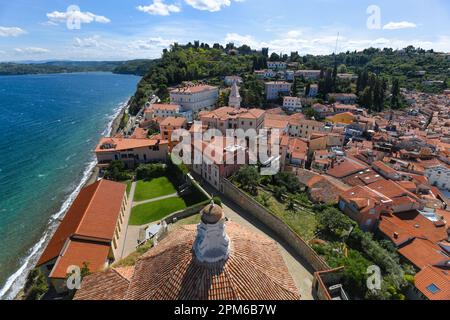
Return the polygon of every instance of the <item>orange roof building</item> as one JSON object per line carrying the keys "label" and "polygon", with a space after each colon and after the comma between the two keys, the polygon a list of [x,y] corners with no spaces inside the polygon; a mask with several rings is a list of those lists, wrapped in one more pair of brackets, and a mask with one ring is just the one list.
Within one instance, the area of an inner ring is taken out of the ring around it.
{"label": "orange roof building", "polygon": [[132,168],[141,163],[146,163],[165,160],[169,151],[168,146],[169,142],[167,140],[155,139],[116,138],[102,138],[97,146],[95,150],[98,162],[97,166],[101,168],[107,168],[112,161],[123,161],[127,167]]}
{"label": "orange roof building", "polygon": [[230,107],[226,106],[227,107],[222,107],[212,111],[199,113],[200,119],[203,125],[207,125],[211,129],[217,129],[226,135],[226,130],[231,129],[241,129],[245,130],[253,129],[257,131],[262,128],[264,120],[265,112],[264,110],[255,108],[251,109]]}
{"label": "orange roof building", "polygon": [[123,227],[125,212],[128,202],[125,184],[104,180],[100,180],[95,183],[81,190],[52,237],[37,263],[45,275],[49,277],[57,290],[64,290],[64,280],[67,274],[67,268],[73,265],[82,268],[84,263],[88,263],[88,267],[91,272],[100,271],[107,266],[109,261],[113,260],[117,256],[120,243],[120,232]]}
{"label": "orange roof building", "polygon": [[189,110],[195,113],[204,110],[210,110],[216,106],[219,94],[219,89],[213,86],[200,84],[202,85],[189,85],[181,88],[177,88],[170,91],[170,98],[171,104],[176,104],[181,106],[183,110]]}

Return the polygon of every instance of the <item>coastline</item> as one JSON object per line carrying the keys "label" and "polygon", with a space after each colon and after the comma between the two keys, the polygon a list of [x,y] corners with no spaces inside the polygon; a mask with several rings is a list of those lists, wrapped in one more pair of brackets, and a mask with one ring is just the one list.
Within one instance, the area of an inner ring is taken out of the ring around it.
{"label": "coastline", "polygon": [[[60,222],[75,199],[81,189],[94,183],[98,180],[99,175],[99,171],[96,165],[95,157],[93,157],[93,161],[86,167],[84,172],[78,185],[67,198],[63,199],[59,211],[52,215],[48,223],[47,229],[33,247],[29,249],[27,256],[23,257],[21,267],[8,278],[0,291],[1,299],[8,299],[15,300],[22,299],[23,295],[23,289],[28,273],[34,267],[38,257],[59,225]],[[114,110],[114,114],[111,116],[112,120],[108,124],[107,128],[103,131],[102,136],[112,136],[118,134],[121,121],[132,100],[131,96],[126,102],[122,103]],[[17,292],[12,292],[14,287],[18,287]]]}
{"label": "coastline", "polygon": [[[123,104],[122,108],[120,108],[118,113],[117,113],[107,129],[108,133],[103,136],[114,136],[119,133],[121,120],[122,120],[126,111],[129,107],[132,100],[132,97],[130,97],[127,102]],[[88,186],[94,183],[98,180],[99,176],[99,170],[97,166],[94,166],[86,182],[84,183],[83,188]]]}

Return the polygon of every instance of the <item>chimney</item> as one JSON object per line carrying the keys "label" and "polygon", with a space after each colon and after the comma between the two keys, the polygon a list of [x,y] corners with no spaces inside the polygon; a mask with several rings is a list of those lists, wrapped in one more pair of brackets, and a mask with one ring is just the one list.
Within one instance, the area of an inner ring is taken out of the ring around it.
{"label": "chimney", "polygon": [[395,231],[393,235],[394,239],[398,239],[399,238],[399,234],[396,232]]}
{"label": "chimney", "polygon": [[210,201],[212,202],[201,211],[201,222],[197,228],[197,235],[193,245],[193,252],[198,262],[203,263],[215,263],[225,261],[228,259],[230,252],[230,241],[225,229],[225,217],[222,208],[215,204],[213,200]]}

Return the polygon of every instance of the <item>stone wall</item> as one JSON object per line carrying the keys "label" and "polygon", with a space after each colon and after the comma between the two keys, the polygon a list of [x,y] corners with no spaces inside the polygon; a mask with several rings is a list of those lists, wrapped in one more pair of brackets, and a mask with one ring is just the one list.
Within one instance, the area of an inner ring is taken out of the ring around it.
{"label": "stone wall", "polygon": [[225,195],[236,203],[257,219],[273,232],[280,238],[290,245],[295,252],[309,263],[312,268],[316,271],[326,270],[330,269],[326,262],[298,235],[285,223],[279,218],[235,186],[229,181],[223,178],[223,190]]}
{"label": "stone wall", "polygon": [[174,223],[174,221],[175,217],[177,221],[194,215],[199,213],[208,203],[207,201],[194,206],[193,206],[181,211],[176,212],[165,218],[164,221],[168,224]]}

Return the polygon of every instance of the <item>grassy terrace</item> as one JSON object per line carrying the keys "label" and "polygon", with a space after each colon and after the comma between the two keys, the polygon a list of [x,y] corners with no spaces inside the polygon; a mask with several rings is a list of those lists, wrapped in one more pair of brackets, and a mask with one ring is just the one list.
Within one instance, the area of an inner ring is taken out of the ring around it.
{"label": "grassy terrace", "polygon": [[262,189],[258,189],[258,195],[254,199],[264,206],[281,219],[287,224],[300,236],[307,241],[315,237],[314,236],[318,226],[315,213],[311,210],[307,208],[292,211],[287,209],[287,203],[282,203],[273,196],[272,193]]}
{"label": "grassy terrace", "polygon": [[132,210],[129,225],[143,225],[158,221],[175,212],[183,210],[207,200],[205,196],[200,191],[195,188],[192,188],[191,193],[181,196],[173,197],[135,206]]}
{"label": "grassy terrace", "polygon": [[136,187],[134,198],[133,202],[138,202],[152,199],[173,194],[177,192],[176,188],[172,183],[168,177],[162,176],[164,177],[155,178],[149,181],[145,181],[141,180],[137,182]]}

